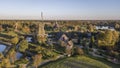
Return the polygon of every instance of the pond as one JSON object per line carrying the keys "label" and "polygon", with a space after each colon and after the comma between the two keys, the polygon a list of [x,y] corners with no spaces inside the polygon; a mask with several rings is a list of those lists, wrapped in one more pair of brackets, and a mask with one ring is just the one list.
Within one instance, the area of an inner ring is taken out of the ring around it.
{"label": "pond", "polygon": [[0,52],[3,52],[5,50],[6,46],[4,44],[0,44]]}
{"label": "pond", "polygon": [[[3,52],[5,50],[6,46],[7,45],[1,44],[0,45],[0,52]],[[21,59],[19,58],[23,56],[23,54],[19,52],[18,52],[17,51],[16,58],[19,59]]]}
{"label": "pond", "polygon": [[17,51],[16,58],[19,59],[24,55],[22,53],[18,52]]}
{"label": "pond", "polygon": [[[22,53],[18,52],[17,51],[16,58],[19,59],[24,55]],[[26,37],[26,39],[28,42],[32,42],[32,37]],[[18,44],[16,47],[18,48]]]}
{"label": "pond", "polygon": [[26,37],[26,39],[28,42],[32,42],[32,37]]}
{"label": "pond", "polygon": [[[32,42],[32,37],[26,37],[27,42]],[[19,46],[20,45],[16,45],[17,50]]]}

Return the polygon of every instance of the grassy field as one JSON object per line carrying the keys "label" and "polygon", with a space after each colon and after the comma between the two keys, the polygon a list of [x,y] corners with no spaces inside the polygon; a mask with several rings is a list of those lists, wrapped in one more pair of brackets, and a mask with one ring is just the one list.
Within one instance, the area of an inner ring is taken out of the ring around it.
{"label": "grassy field", "polygon": [[120,68],[120,64],[115,64],[106,60],[106,59],[94,57],[92,56],[87,56],[91,58],[99,61],[110,66],[112,68]]}
{"label": "grassy field", "polygon": [[61,59],[54,62],[49,63],[38,68],[111,68],[111,67],[101,62],[91,58],[84,56],[81,56],[77,57],[73,57]]}

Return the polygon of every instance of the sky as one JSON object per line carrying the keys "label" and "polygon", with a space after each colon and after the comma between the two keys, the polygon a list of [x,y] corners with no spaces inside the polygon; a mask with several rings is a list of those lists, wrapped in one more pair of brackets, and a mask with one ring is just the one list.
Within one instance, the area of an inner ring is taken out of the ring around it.
{"label": "sky", "polygon": [[120,0],[0,0],[0,19],[39,19],[37,20],[41,19],[41,12],[43,12],[44,19],[46,20],[50,19],[51,20],[60,20],[58,19],[63,20],[120,20]]}

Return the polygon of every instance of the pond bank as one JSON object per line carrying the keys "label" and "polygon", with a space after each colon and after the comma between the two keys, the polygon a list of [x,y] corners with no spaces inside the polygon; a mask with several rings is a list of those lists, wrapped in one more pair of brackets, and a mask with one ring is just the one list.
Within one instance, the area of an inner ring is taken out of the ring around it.
{"label": "pond bank", "polygon": [[6,45],[7,46],[11,46],[12,44],[7,42],[1,41],[0,40],[0,44]]}
{"label": "pond bank", "polygon": [[3,52],[6,48],[7,47],[3,44],[0,44],[0,52]]}

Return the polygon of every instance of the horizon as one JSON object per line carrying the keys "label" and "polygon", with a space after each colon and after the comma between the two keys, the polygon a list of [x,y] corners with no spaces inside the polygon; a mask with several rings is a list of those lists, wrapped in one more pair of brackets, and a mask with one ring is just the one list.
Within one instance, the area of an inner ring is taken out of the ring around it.
{"label": "horizon", "polygon": [[118,0],[88,0],[90,1],[84,0],[59,0],[61,1],[55,0],[43,0],[45,1],[41,0],[3,0],[1,1],[0,2],[0,9],[1,7],[0,16],[0,20],[41,20],[41,16],[40,13],[43,12],[44,18],[44,20],[120,20],[120,16],[119,11],[120,13],[120,3],[119,5],[120,1]]}

